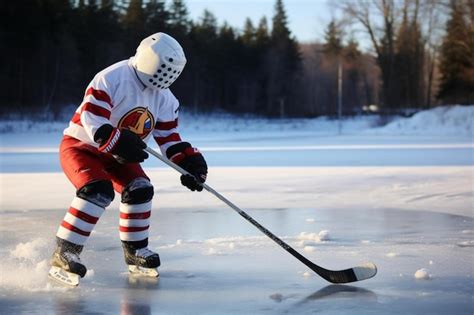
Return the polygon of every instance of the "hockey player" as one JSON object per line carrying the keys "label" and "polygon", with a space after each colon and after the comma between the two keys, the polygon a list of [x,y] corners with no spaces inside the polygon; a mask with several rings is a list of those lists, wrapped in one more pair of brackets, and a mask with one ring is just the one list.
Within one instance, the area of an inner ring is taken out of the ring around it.
{"label": "hockey player", "polygon": [[201,153],[187,142],[182,141],[177,131],[179,102],[168,88],[182,72],[186,62],[184,52],[176,40],[164,33],[156,33],[144,39],[139,46],[134,57],[117,63],[98,73],[87,87],[83,101],[77,109],[64,133],[60,148],[60,160],[63,171],[77,190],[76,195],[57,232],[57,247],[52,258],[50,276],[65,283],[77,285],[80,277],[84,277],[87,270],[79,256],[87,239],[104,210],[114,200],[114,190],[121,194],[119,228],[125,260],[131,272],[140,272],[158,277],[156,269],[160,264],[159,255],[148,248],[148,232],[154,189],[140,165],[149,155],[143,150],[148,139],[154,137],[163,154],[193,175],[181,176],[181,183],[193,191],[201,191],[207,174],[207,165]]}

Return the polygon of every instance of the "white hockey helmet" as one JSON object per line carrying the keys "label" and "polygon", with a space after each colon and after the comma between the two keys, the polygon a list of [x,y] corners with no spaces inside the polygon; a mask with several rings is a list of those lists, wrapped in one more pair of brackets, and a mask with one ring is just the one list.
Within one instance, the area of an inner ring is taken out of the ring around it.
{"label": "white hockey helmet", "polygon": [[148,87],[156,89],[166,89],[176,80],[183,70],[186,63],[186,59],[182,48],[178,42],[172,37],[164,33],[158,32],[142,40],[137,50],[132,64],[140,80]]}

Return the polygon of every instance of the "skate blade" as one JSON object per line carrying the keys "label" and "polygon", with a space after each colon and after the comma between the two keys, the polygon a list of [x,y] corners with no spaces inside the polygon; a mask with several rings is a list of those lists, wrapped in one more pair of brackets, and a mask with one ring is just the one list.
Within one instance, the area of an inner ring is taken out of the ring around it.
{"label": "skate blade", "polygon": [[159,277],[159,274],[156,268],[149,268],[141,267],[133,265],[128,265],[128,269],[130,274],[140,276],[152,277],[154,278]]}
{"label": "skate blade", "polygon": [[78,286],[79,282],[79,275],[66,271],[58,267],[54,266],[52,266],[49,272],[48,277],[53,280],[63,285],[74,287]]}

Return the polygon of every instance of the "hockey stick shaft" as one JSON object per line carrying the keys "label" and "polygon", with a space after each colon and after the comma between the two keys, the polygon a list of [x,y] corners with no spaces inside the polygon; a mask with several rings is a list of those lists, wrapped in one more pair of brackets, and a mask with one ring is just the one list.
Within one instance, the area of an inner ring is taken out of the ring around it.
{"label": "hockey stick shaft", "polygon": [[[202,183],[203,188],[215,196],[226,204],[258,229],[293,256],[319,275],[328,281],[334,283],[345,283],[359,280],[350,269],[343,272],[334,272],[321,267],[313,263],[267,229],[236,205],[221,194],[205,183]],[[144,150],[183,175],[191,175],[191,174],[151,148],[148,147]]]}

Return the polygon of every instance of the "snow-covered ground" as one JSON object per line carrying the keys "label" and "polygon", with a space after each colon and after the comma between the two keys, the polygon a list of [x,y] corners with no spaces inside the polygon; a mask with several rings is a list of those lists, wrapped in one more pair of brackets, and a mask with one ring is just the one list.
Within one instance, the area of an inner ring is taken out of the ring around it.
{"label": "snow-covered ground", "polygon": [[161,276],[158,282],[129,277],[125,272],[118,234],[118,206],[116,200],[102,217],[87,244],[82,258],[90,270],[77,289],[58,288],[47,281],[48,259],[53,249],[54,234],[74,194],[74,190],[60,170],[57,157],[61,125],[25,123],[27,127],[5,121],[0,129],[15,131],[1,134],[0,287],[0,313],[88,314],[93,313],[124,314],[348,314],[472,314],[474,310],[474,275],[473,120],[474,106],[441,108],[419,113],[410,118],[395,120],[380,129],[377,116],[344,120],[340,133],[337,121],[321,119],[283,121],[236,117],[183,115],[181,122],[182,136],[203,150],[210,165],[209,184],[245,210],[253,217],[312,261],[327,268],[340,269],[371,261],[378,265],[379,273],[375,278],[351,285],[330,285],[313,273],[209,193],[190,193],[180,186],[177,174],[150,158],[144,165],[155,186],[150,246],[160,252],[162,260]]}

